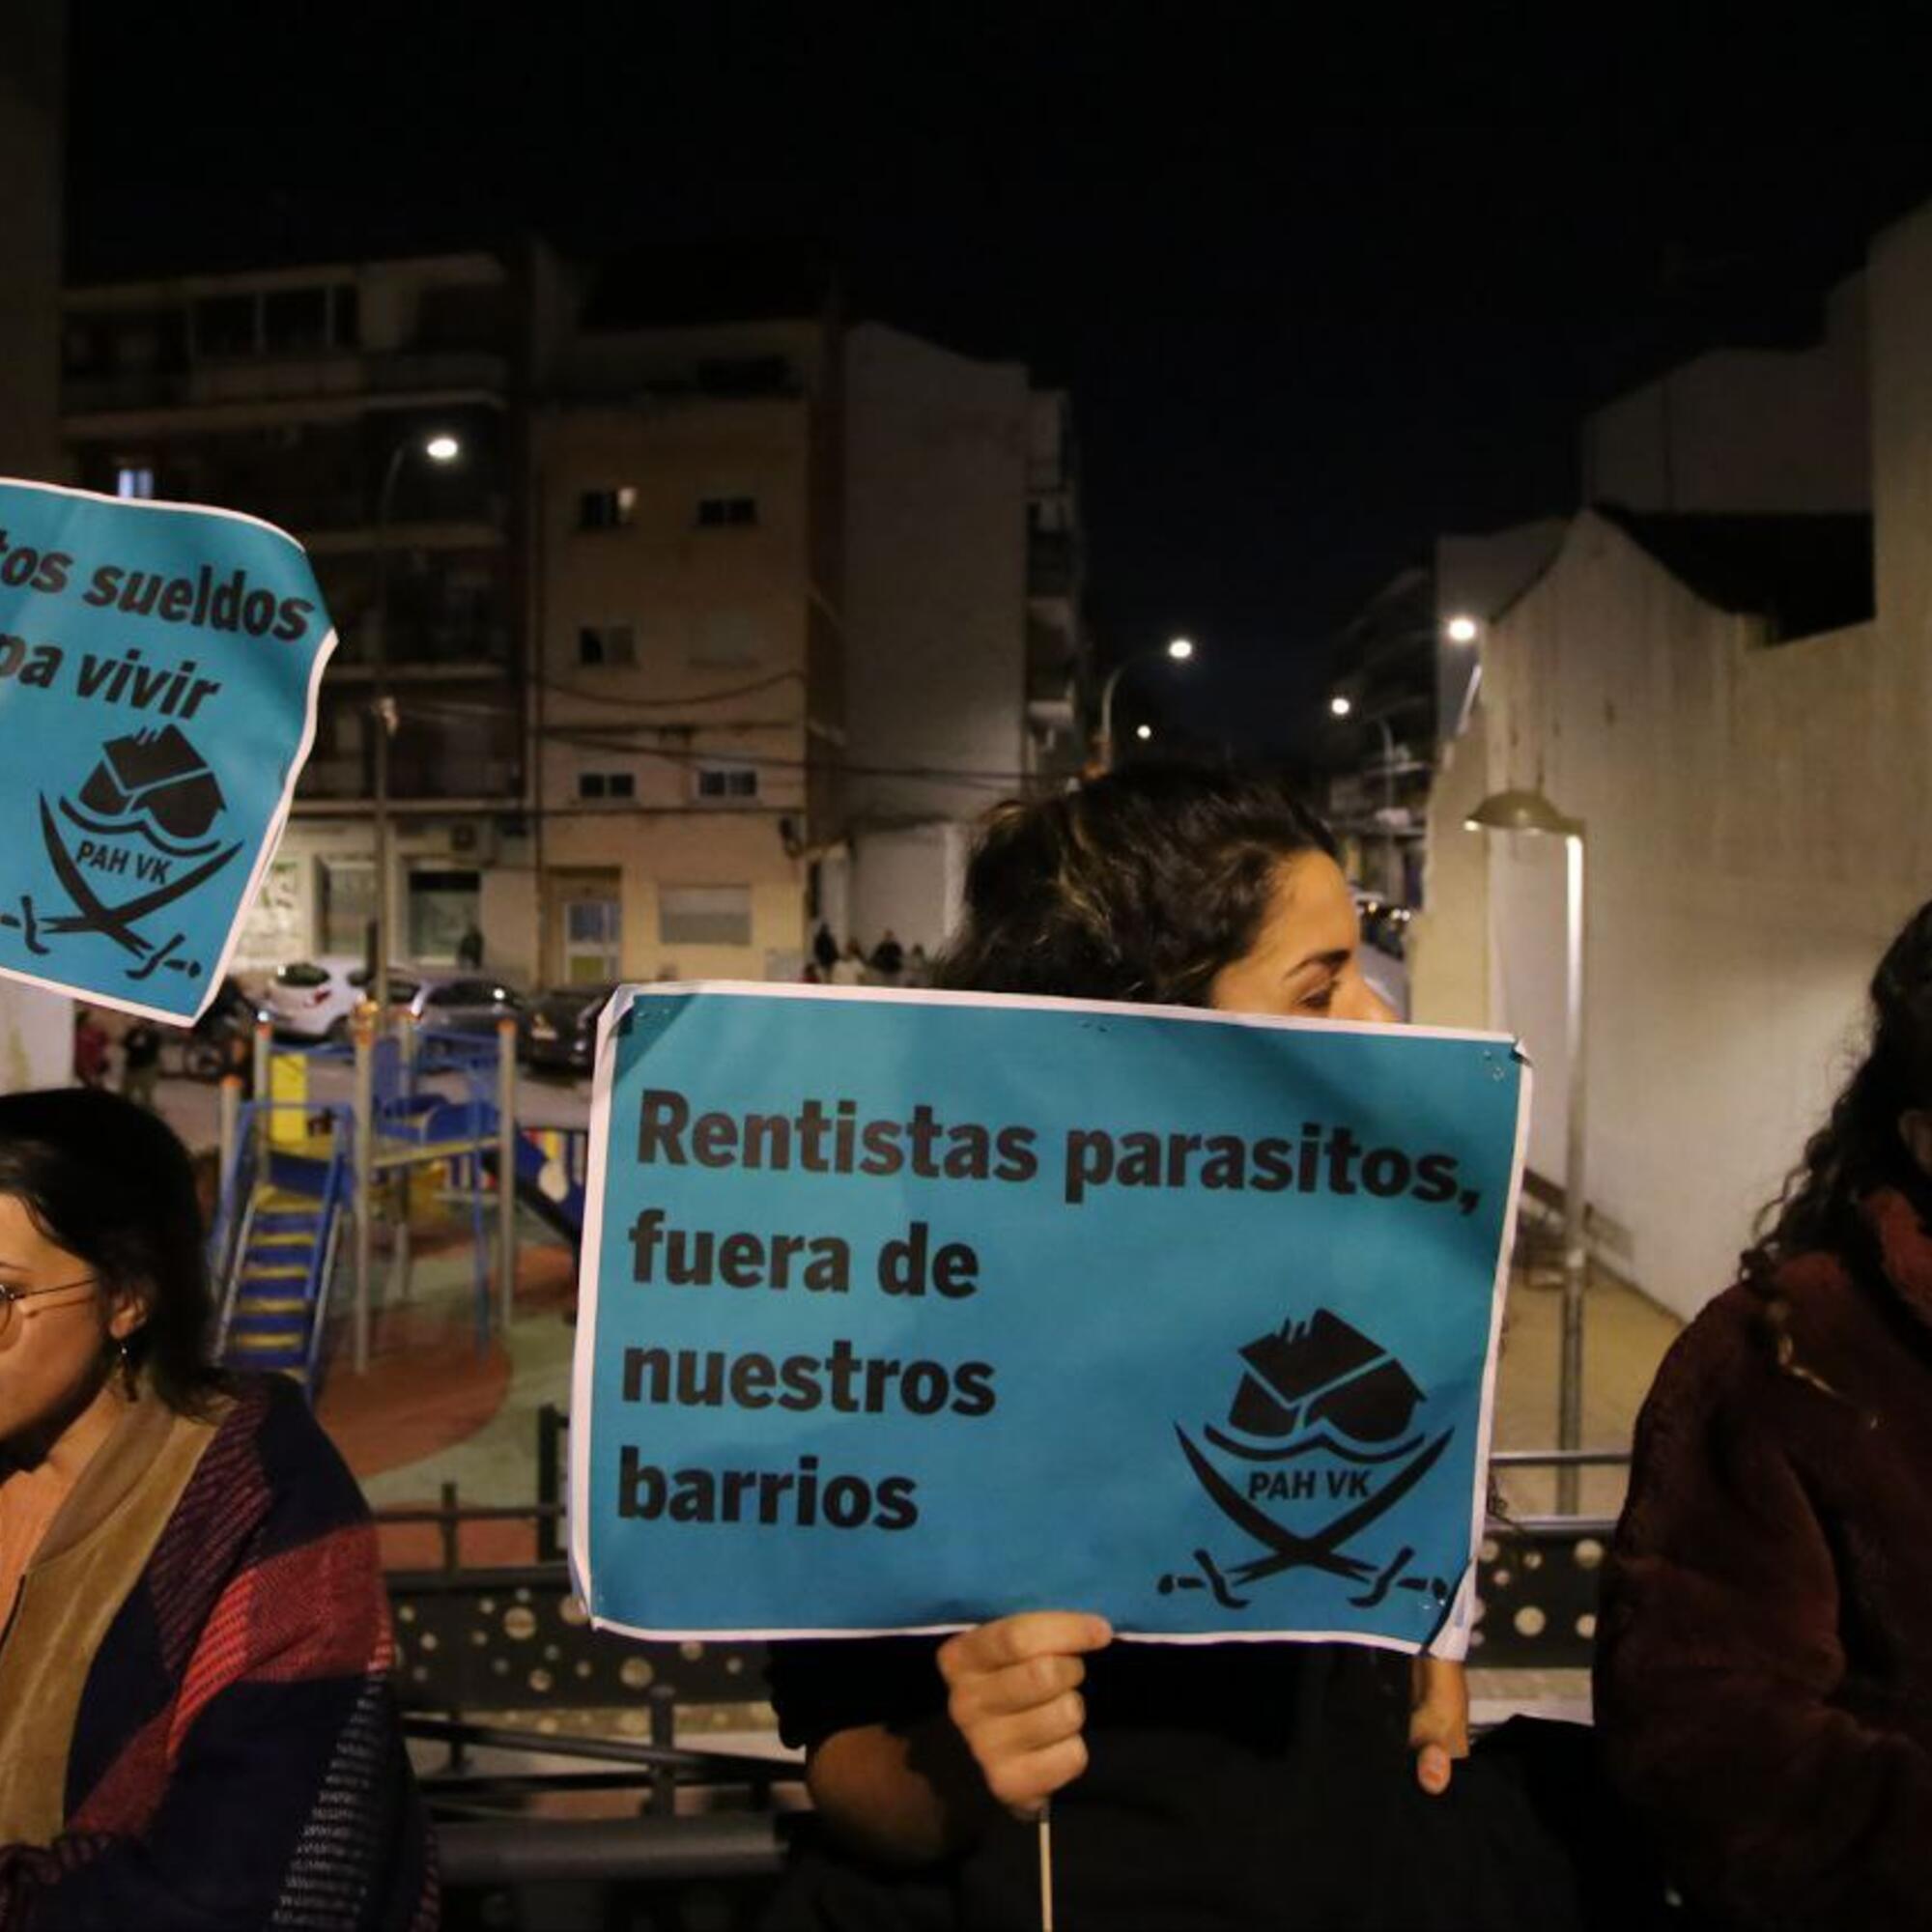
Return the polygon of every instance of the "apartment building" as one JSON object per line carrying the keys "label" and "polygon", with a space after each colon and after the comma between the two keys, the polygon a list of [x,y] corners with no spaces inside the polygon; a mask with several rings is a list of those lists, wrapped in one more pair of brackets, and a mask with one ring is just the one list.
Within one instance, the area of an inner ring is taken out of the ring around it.
{"label": "apartment building", "polygon": [[[942,938],[971,821],[992,798],[1075,768],[1082,746],[1077,491],[1065,397],[1033,392],[1021,364],[978,362],[879,325],[844,326],[825,269],[798,251],[652,248],[600,261],[571,260],[532,239],[507,254],[460,253],[71,288],[62,308],[62,435],[76,480],[108,493],[225,504],[283,525],[309,549],[340,636],[289,828],[242,941],[243,970],[319,954],[361,954],[384,890],[394,960],[429,968],[451,966],[473,930],[489,965],[525,983],[683,977],[796,978],[812,926]],[[377,881],[377,720],[386,740],[389,877]],[[949,858],[936,871],[923,846],[936,826]]]}
{"label": "apartment building", "polygon": [[512,963],[547,980],[715,977],[796,978],[803,966],[811,851],[834,818],[839,734],[839,340],[827,278],[803,260],[748,262],[713,252],[651,251],[590,272],[548,257],[541,263],[530,451],[536,521],[529,746],[534,817],[524,927],[534,935],[534,954]]}
{"label": "apartment building", "polygon": [[[377,626],[384,639],[394,854],[389,883],[392,952],[429,964],[451,960],[464,931],[480,916],[483,873],[517,832],[524,788],[519,631],[522,461],[512,399],[518,331],[512,276],[495,257],[479,254],[113,284],[68,291],[62,329],[62,426],[75,481],[115,495],[213,503],[247,511],[285,526],[308,548],[340,637],[323,689],[315,747],[298,784],[290,826],[244,937],[240,964],[262,968],[296,953],[360,953],[376,903],[372,811]],[[455,439],[455,460],[436,465],[422,452],[433,435]]]}

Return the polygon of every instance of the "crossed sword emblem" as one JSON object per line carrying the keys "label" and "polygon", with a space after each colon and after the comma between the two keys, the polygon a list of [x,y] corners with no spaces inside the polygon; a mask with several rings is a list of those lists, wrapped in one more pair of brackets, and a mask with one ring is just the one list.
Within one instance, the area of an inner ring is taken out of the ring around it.
{"label": "crossed sword emblem", "polygon": [[130,970],[131,979],[148,979],[184,941],[179,932],[159,946],[135,930],[135,923],[184,897],[220,870],[242,847],[239,840],[171,881],[110,906],[94,891],[67,848],[43,797],[40,802],[40,817],[45,846],[58,880],[77,909],[75,913],[43,920],[34,913],[30,899],[22,899],[21,917],[5,916],[0,923],[23,927],[28,950],[43,956],[49,949],[40,943],[40,935],[99,932],[144,963]]}
{"label": "crossed sword emblem", "polygon": [[[1445,1430],[1375,1494],[1345,1513],[1313,1537],[1304,1537],[1282,1526],[1239,1492],[1177,1424],[1176,1433],[1187,1461],[1208,1496],[1236,1526],[1264,1547],[1268,1553],[1222,1570],[1204,1547],[1192,1552],[1216,1602],[1231,1609],[1246,1608],[1248,1600],[1234,1593],[1293,1568],[1307,1567],[1370,1586],[1368,1594],[1350,1601],[1366,1608],[1379,1603],[1397,1575],[1415,1552],[1406,1545],[1382,1571],[1344,1552],[1346,1545],[1413,1489],[1441,1457],[1455,1431]],[[1199,1587],[1198,1579],[1164,1577],[1159,1586],[1164,1593],[1173,1587]]]}

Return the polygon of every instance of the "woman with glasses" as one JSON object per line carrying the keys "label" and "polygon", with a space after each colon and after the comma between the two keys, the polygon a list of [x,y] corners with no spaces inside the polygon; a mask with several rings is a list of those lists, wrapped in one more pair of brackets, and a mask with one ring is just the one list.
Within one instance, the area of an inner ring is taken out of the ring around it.
{"label": "woman with glasses", "polygon": [[373,1528],[355,1484],[289,1381],[220,1376],[205,1356],[211,1307],[192,1172],[181,1142],[155,1117],[103,1092],[70,1090],[0,1096],[0,1925],[210,1928],[282,1923],[365,1928],[427,1928],[438,1915],[433,1857],[386,1682],[391,1644]]}

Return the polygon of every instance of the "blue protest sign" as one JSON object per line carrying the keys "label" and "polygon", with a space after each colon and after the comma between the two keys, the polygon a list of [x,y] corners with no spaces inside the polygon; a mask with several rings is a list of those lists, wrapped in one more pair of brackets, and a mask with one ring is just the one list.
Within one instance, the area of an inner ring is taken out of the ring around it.
{"label": "blue protest sign", "polygon": [[594,1621],[641,1634],[688,1636],[945,1629],[1029,1607],[1087,1608],[1147,1638],[1326,1636],[1461,1654],[1483,1506],[1494,1357],[1526,1109],[1528,1071],[1508,1038],[1070,1002],[722,984],[620,991],[600,1035],[572,1428],[571,1557]]}
{"label": "blue protest sign", "polygon": [[313,730],[316,692],[335,638],[304,552],[284,531],[230,511],[108,497],[52,486],[0,480],[0,807],[15,829],[0,864],[0,972],[164,1021],[191,1020],[214,994],[244,915],[272,854]]}

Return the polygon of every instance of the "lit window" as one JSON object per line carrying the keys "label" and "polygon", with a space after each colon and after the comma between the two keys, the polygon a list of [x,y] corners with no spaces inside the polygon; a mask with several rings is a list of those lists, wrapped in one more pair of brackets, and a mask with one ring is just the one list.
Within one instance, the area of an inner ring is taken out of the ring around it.
{"label": "lit window", "polygon": [[702,528],[741,527],[755,526],[758,520],[756,497],[749,496],[714,496],[700,498],[696,507],[696,525]]}
{"label": "lit window", "polygon": [[758,772],[754,767],[732,766],[700,767],[696,773],[696,794],[701,801],[754,800],[758,795]]}
{"label": "lit window", "polygon": [[581,626],[579,633],[579,663],[586,667],[609,668],[629,668],[636,664],[636,642],[634,628],[627,625]]}
{"label": "lit window", "polygon": [[139,465],[124,465],[116,469],[115,496],[125,499],[153,499],[156,491],[155,472],[151,466]]}
{"label": "lit window", "polygon": [[582,492],[580,498],[579,527],[585,531],[605,531],[631,526],[634,522],[638,492],[633,485]]}

